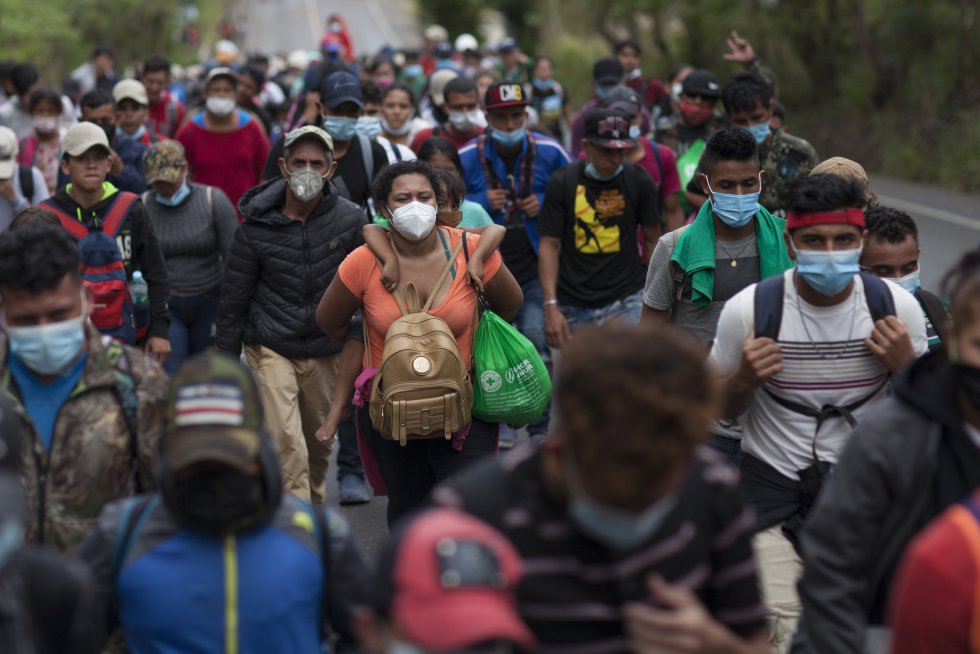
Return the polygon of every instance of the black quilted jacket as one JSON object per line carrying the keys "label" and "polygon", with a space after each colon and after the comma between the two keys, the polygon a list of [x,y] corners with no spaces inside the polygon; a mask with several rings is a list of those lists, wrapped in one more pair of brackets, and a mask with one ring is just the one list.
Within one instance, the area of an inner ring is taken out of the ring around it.
{"label": "black quilted jacket", "polygon": [[342,345],[324,334],[315,323],[315,311],[321,297],[346,255],[363,243],[361,229],[365,222],[364,213],[358,206],[334,194],[326,193],[314,213],[303,223],[290,219],[280,211],[285,202],[286,180],[278,177],[252,189],[240,198],[239,211],[246,217],[237,229],[225,271],[217,322],[215,343],[218,350],[237,356],[243,344],[265,346],[288,358],[320,357],[338,353]]}

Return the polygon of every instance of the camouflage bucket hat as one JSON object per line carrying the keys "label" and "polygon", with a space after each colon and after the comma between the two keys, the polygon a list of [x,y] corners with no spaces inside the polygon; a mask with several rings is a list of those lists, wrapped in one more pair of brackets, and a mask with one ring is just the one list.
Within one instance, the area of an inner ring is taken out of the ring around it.
{"label": "camouflage bucket hat", "polygon": [[149,185],[158,182],[174,183],[186,167],[185,150],[179,142],[174,140],[165,140],[154,144],[146,151],[143,162],[145,182]]}
{"label": "camouflage bucket hat", "polygon": [[210,350],[184,363],[172,379],[168,397],[165,430],[163,438],[163,454],[172,470],[178,470],[191,464],[206,461],[221,463],[244,470],[256,461],[261,441],[262,419],[260,400],[256,384],[248,370],[234,358]]}

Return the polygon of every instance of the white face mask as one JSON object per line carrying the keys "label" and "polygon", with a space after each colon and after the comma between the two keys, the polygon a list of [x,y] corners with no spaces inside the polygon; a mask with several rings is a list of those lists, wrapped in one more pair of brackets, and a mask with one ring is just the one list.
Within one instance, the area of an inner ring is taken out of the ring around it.
{"label": "white face mask", "polygon": [[235,110],[236,103],[234,98],[226,97],[209,97],[206,101],[206,107],[209,112],[217,116],[223,117],[231,114]]}
{"label": "white face mask", "polygon": [[448,111],[448,119],[450,123],[457,131],[465,133],[473,130],[480,124],[480,120],[483,115],[479,108],[468,112]]}
{"label": "white face mask", "polygon": [[307,202],[315,198],[322,193],[325,181],[322,175],[311,168],[307,167],[292,172],[288,172],[288,184],[294,195],[300,202]]}
{"label": "white face mask", "polygon": [[414,241],[420,241],[430,234],[435,225],[437,210],[434,206],[417,201],[413,201],[397,208],[393,211],[389,208],[392,217],[391,223],[398,233],[407,239]]}

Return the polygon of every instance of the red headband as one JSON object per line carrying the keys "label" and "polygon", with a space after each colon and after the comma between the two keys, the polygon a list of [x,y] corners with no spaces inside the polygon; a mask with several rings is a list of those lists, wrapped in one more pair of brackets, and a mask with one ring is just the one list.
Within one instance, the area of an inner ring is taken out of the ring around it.
{"label": "red headband", "polygon": [[813,225],[830,224],[843,224],[852,225],[864,229],[865,225],[864,213],[862,209],[850,208],[841,210],[826,212],[787,212],[787,229],[792,230]]}

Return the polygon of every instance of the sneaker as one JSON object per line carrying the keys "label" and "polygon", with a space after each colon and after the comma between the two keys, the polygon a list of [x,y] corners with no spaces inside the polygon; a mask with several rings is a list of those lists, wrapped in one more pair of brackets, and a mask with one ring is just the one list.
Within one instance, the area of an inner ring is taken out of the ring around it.
{"label": "sneaker", "polygon": [[339,504],[346,505],[362,504],[370,502],[372,495],[371,491],[366,484],[365,480],[355,475],[347,475],[340,478],[339,483]]}

